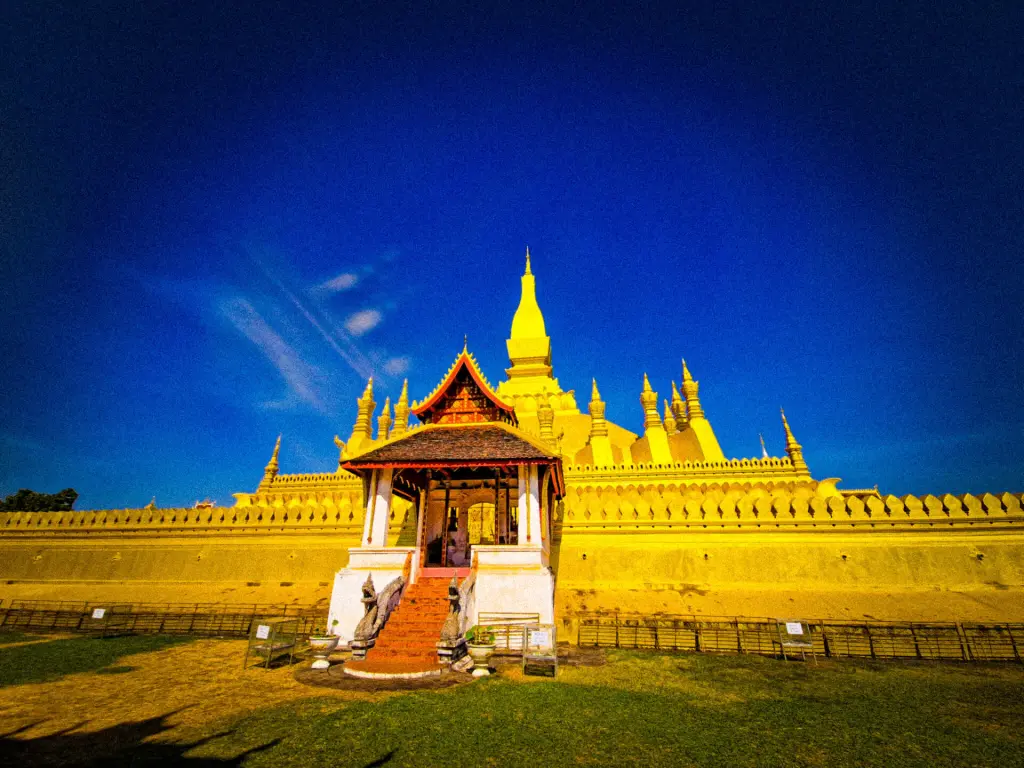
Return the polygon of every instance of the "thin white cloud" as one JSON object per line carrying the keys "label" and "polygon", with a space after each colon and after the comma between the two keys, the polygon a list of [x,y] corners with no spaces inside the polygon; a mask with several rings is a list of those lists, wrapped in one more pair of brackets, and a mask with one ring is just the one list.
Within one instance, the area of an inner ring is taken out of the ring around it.
{"label": "thin white cloud", "polygon": [[335,293],[345,291],[355,286],[359,279],[357,274],[350,272],[345,272],[325,281],[317,286],[315,291],[319,293]]}
{"label": "thin white cloud", "polygon": [[386,373],[393,376],[399,376],[407,372],[410,367],[410,359],[406,357],[393,357],[386,361],[383,367]]}
{"label": "thin white cloud", "polygon": [[381,312],[375,309],[366,309],[355,313],[346,318],[345,323],[345,329],[353,336],[358,337],[363,335],[373,329],[381,322],[382,318]]}
{"label": "thin white cloud", "polygon": [[[225,317],[268,358],[276,368],[295,397],[321,411],[323,407],[313,382],[317,375],[317,370],[303,360],[300,356],[260,315],[248,300],[241,298],[233,298],[222,303],[221,310]],[[266,403],[266,407],[279,408],[289,405],[285,402]]]}
{"label": "thin white cloud", "polygon": [[276,286],[337,354],[358,374],[365,379],[373,373],[373,365],[353,341],[349,335],[339,328],[331,316],[323,307],[319,307],[320,314],[332,328],[333,334],[327,330],[310,309],[302,302],[272,273],[260,262],[256,260],[266,277]]}

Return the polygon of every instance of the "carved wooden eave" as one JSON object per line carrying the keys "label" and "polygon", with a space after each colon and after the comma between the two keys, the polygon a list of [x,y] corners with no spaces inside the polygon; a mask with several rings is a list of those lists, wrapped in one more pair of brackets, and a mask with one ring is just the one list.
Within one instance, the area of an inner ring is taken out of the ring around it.
{"label": "carved wooden eave", "polygon": [[518,427],[518,421],[513,406],[503,401],[496,393],[480,370],[473,356],[464,348],[436,388],[421,402],[412,406],[412,413],[425,424],[463,424],[489,422],[503,422]]}

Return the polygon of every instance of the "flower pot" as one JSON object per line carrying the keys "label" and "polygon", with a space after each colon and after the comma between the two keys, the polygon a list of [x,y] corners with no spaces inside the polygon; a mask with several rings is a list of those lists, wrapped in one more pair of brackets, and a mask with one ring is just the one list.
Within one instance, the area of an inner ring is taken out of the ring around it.
{"label": "flower pot", "polygon": [[337,635],[328,635],[324,636],[309,636],[309,644],[314,653],[315,659],[312,665],[312,669],[328,669],[330,665],[328,658],[338,645],[339,639]]}
{"label": "flower pot", "polygon": [[481,644],[467,643],[467,651],[473,660],[475,664],[480,665],[485,664],[496,647],[494,643],[486,644]]}

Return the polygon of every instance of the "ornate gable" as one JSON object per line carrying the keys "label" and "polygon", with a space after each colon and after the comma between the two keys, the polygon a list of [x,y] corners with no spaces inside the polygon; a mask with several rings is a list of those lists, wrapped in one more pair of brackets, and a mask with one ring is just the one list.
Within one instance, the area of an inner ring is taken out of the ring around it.
{"label": "ornate gable", "polygon": [[442,381],[426,399],[412,408],[412,413],[425,424],[459,424],[493,422],[501,422],[518,425],[513,406],[501,401],[480,371],[473,356],[464,348]]}

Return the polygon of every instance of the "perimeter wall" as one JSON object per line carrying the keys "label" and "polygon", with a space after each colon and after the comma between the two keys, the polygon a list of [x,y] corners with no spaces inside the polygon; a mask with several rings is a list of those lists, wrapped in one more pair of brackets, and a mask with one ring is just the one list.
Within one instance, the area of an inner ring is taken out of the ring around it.
{"label": "perimeter wall", "polygon": [[[567,472],[568,494],[555,512],[552,560],[556,575],[556,614],[564,626],[563,639],[573,639],[576,613],[591,611],[723,615],[922,620],[1024,621],[1024,515],[1021,494],[905,497],[845,496],[814,483],[784,482],[674,484],[653,470],[629,483],[583,472]],[[0,514],[0,599],[100,599],[130,602],[253,602],[309,604],[328,600],[334,573],[347,564],[348,548],[359,544],[364,512],[360,483],[330,475],[302,477],[265,492],[239,495],[239,506],[229,508],[118,510],[90,512]],[[398,502],[393,513],[389,544],[415,541],[409,504]]]}

